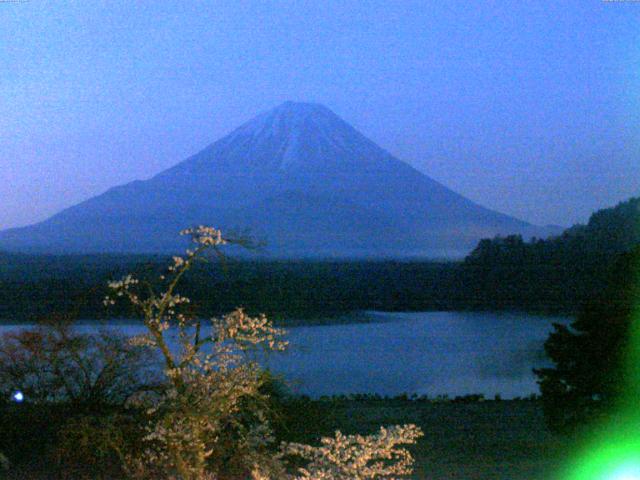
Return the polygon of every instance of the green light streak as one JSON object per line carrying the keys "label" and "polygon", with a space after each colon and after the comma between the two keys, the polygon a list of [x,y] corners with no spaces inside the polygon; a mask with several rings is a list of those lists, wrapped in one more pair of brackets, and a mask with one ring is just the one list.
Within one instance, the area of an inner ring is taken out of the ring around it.
{"label": "green light streak", "polygon": [[614,427],[610,431],[598,434],[585,449],[577,462],[570,467],[567,475],[563,477],[567,480],[640,480],[640,435],[638,435],[638,424],[634,422],[636,424]]}

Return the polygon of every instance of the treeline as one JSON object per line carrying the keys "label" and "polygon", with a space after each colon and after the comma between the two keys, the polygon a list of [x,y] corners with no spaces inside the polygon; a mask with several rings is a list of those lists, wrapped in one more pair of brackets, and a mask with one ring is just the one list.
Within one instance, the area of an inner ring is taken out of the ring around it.
{"label": "treeline", "polygon": [[[455,281],[456,263],[373,261],[238,261],[230,259],[223,263],[199,264],[182,283],[180,293],[191,298],[195,309],[208,315],[219,315],[242,305],[250,313],[265,313],[277,319],[335,316],[358,310],[432,310],[453,308],[449,302]],[[64,274],[50,275],[42,273],[48,270],[51,262],[59,263],[62,259],[42,258],[30,265],[13,269],[19,272],[18,278],[0,275],[0,320],[30,321],[54,312],[65,312],[84,318],[130,317],[131,313],[117,306],[107,310],[102,303],[108,282],[132,271],[137,277],[154,283],[162,273],[161,266],[171,262],[166,258],[141,258],[130,263],[123,262],[114,269],[95,264],[90,270],[78,257],[65,259]],[[31,268],[37,278],[29,279]]]}
{"label": "treeline", "polygon": [[577,225],[568,229],[560,236],[545,240],[536,238],[526,242],[519,236],[482,240],[462,264],[460,279],[462,284],[461,289],[470,305],[480,307],[493,305],[497,308],[515,308],[575,311],[585,301],[591,298],[604,289],[609,281],[609,271],[621,255],[629,252],[640,243],[640,198],[633,198],[612,208],[601,210],[593,214],[586,225]]}
{"label": "treeline", "polygon": [[[562,235],[548,240],[534,239],[527,241],[518,236],[482,240],[471,254],[462,262],[390,261],[255,261],[229,259],[226,263],[200,264],[182,284],[181,293],[191,298],[200,312],[215,316],[242,305],[251,313],[263,312],[277,319],[336,316],[357,310],[405,311],[470,309],[479,310],[509,309],[572,313],[586,300],[606,287],[609,270],[618,257],[640,243],[640,199],[636,198],[593,214],[588,223],[567,229]],[[0,255],[0,320],[29,321],[54,312],[71,312],[82,318],[128,317],[132,313],[121,309],[107,311],[102,304],[107,281],[131,272],[153,283],[163,273],[160,269],[170,259],[160,256],[126,256],[104,255],[51,256],[10,255]]]}

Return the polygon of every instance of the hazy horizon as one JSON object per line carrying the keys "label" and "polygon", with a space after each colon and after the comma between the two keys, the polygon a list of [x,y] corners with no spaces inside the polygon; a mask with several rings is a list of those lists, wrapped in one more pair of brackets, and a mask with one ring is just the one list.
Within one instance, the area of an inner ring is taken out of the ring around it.
{"label": "hazy horizon", "polygon": [[0,187],[0,229],[31,224],[117,185],[152,176],[184,160],[259,113],[288,100],[316,102],[327,106],[389,152],[455,191],[484,206],[538,225],[584,223],[591,212],[640,194],[640,48],[640,5],[630,2],[557,3],[487,2],[481,4],[405,2],[396,4],[351,2],[321,6],[283,1],[277,9],[259,3],[194,5],[178,3],[41,4],[34,2],[0,3],[0,128],[0,170],[5,180]]}

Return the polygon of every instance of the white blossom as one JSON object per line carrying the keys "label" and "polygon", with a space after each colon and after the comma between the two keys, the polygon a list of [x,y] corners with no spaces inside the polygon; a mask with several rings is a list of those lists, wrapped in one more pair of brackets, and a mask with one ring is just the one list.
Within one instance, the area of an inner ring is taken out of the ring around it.
{"label": "white blossom", "polygon": [[421,430],[414,425],[405,425],[386,428],[381,427],[379,433],[367,436],[357,435],[345,435],[338,431],[333,438],[327,437],[321,439],[321,446],[317,447],[294,443],[284,445],[283,450],[285,454],[301,457],[309,462],[304,468],[300,468],[295,480],[342,480],[389,479],[399,475],[408,475],[412,473],[413,458],[406,448],[397,447],[401,444],[414,444],[423,434]]}

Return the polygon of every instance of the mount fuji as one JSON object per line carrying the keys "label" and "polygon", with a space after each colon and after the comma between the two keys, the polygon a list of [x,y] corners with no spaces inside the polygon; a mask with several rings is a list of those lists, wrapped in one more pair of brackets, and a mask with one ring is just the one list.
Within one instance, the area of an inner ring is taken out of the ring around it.
{"label": "mount fuji", "polygon": [[13,251],[67,253],[125,252],[133,253],[170,252],[181,250],[185,245],[176,232],[188,226],[206,224],[226,230],[246,230],[266,242],[265,255],[279,257],[454,257],[468,253],[481,238],[518,233],[527,236],[545,236],[552,232],[480,206],[456,193],[388,153],[325,107],[317,104],[287,102],[256,117],[193,156],[149,179],[115,187],[34,225],[0,232],[0,249]]}

